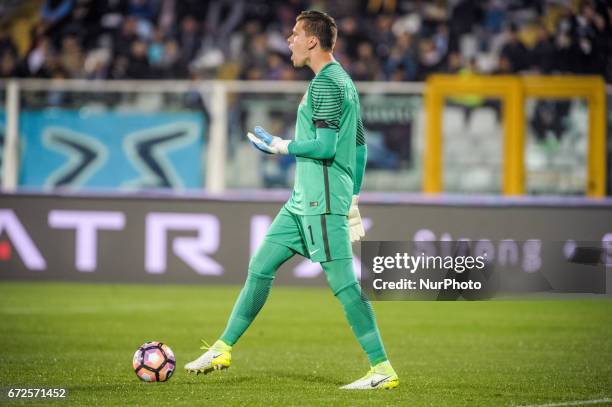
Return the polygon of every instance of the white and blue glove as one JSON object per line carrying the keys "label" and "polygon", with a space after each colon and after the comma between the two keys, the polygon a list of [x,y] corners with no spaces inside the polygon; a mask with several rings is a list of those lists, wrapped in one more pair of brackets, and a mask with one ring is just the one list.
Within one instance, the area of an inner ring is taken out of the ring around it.
{"label": "white and blue glove", "polygon": [[270,134],[261,127],[259,126],[254,128],[254,134],[250,132],[247,133],[247,137],[254,146],[261,151],[268,154],[288,154],[288,146],[291,140],[285,140]]}
{"label": "white and blue glove", "polygon": [[348,221],[349,225],[350,239],[351,243],[360,240],[365,236],[365,232],[360,214],[358,207],[358,195],[353,195],[351,205],[349,210]]}

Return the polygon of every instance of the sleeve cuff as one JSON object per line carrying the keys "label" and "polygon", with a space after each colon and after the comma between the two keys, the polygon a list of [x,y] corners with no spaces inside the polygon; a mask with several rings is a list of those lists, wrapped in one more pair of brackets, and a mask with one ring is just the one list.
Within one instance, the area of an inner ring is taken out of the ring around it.
{"label": "sleeve cuff", "polygon": [[277,147],[280,154],[289,154],[289,145],[291,144],[291,140],[282,140],[277,143]]}

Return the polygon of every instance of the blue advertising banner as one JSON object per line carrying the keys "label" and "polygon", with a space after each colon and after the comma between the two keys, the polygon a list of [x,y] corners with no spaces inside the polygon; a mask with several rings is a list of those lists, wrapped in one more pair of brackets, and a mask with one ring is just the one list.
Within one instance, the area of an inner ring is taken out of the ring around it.
{"label": "blue advertising banner", "polygon": [[20,131],[22,150],[19,186],[24,188],[45,189],[63,188],[76,190],[89,189],[138,189],[161,188],[188,189],[201,188],[203,184],[204,117],[201,113],[181,112],[148,113],[112,112],[86,112],[75,110],[46,110],[42,111],[23,111],[20,116]]}

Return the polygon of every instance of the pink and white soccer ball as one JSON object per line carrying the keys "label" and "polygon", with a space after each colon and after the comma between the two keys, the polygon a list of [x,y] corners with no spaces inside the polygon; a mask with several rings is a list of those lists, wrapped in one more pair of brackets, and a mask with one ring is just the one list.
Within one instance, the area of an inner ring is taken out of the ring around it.
{"label": "pink and white soccer ball", "polygon": [[163,382],[169,379],[174,372],[176,364],[175,356],[169,346],[161,342],[154,341],[147,342],[140,346],[136,351],[133,358],[133,367],[136,374],[141,380],[148,382]]}

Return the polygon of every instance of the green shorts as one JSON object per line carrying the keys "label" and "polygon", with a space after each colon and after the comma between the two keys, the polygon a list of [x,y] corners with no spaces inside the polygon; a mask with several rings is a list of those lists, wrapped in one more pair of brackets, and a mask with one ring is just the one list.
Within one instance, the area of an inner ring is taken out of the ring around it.
{"label": "green shorts", "polygon": [[340,259],[352,258],[352,253],[347,216],[330,214],[320,215],[298,215],[291,212],[283,206],[270,227],[265,238],[267,240],[288,247],[303,256],[310,259],[314,262],[323,262]]}

